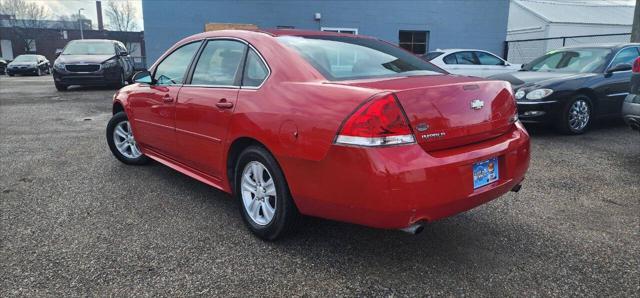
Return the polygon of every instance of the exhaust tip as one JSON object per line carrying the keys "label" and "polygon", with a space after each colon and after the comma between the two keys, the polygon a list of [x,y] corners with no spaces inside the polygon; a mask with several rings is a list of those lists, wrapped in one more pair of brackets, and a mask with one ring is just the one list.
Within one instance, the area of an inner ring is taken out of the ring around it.
{"label": "exhaust tip", "polygon": [[518,184],[511,189],[512,192],[517,192],[515,193],[519,192],[522,187],[522,185],[520,184]]}
{"label": "exhaust tip", "polygon": [[414,235],[416,235],[420,233],[424,230],[424,224],[422,223],[416,223],[414,224],[409,226],[405,228],[400,229],[400,231]]}

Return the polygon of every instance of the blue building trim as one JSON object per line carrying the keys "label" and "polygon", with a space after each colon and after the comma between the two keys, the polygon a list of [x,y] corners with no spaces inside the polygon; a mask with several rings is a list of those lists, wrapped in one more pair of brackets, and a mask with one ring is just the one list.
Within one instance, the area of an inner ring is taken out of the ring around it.
{"label": "blue building trim", "polygon": [[[206,23],[241,23],[254,24],[262,28],[275,28],[279,26],[290,26],[300,29],[318,30],[323,27],[357,28],[359,34],[374,36],[393,43],[398,44],[399,30],[422,30],[430,32],[429,50],[440,48],[478,48],[501,54],[506,35],[509,6],[509,0],[444,0],[400,1],[362,1],[278,0],[157,1],[151,0],[142,0],[145,33],[146,53],[150,64],[158,58],[163,52],[177,41],[187,36],[202,32]],[[315,13],[321,13],[321,18],[318,22],[314,18]]]}

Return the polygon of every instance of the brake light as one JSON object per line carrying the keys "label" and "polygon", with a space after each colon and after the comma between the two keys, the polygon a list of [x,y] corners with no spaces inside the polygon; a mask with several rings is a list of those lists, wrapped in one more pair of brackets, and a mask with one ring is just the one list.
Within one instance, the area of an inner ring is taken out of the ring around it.
{"label": "brake light", "polygon": [[632,72],[636,73],[640,73],[640,57],[636,59],[633,64],[632,68]]}
{"label": "brake light", "polygon": [[372,146],[397,145],[415,143],[415,139],[406,117],[394,95],[390,93],[385,95],[374,98],[360,107],[351,115],[347,118],[338,134],[335,143],[347,145]]}

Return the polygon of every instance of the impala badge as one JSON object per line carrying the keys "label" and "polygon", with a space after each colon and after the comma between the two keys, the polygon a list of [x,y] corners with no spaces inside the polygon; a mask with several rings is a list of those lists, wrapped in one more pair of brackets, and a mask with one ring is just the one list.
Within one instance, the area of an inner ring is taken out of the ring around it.
{"label": "impala badge", "polygon": [[479,110],[483,108],[484,106],[484,101],[478,99],[474,99],[476,100],[471,101],[471,108],[475,110]]}

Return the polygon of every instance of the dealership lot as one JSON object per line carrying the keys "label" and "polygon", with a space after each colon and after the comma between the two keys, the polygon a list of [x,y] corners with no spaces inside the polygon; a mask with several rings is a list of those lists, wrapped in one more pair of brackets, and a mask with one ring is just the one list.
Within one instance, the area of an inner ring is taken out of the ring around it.
{"label": "dealership lot", "polygon": [[569,137],[543,128],[532,127],[532,162],[521,192],[509,194],[469,212],[427,225],[423,233],[416,236],[309,218],[299,232],[275,243],[264,242],[251,235],[240,220],[238,205],[229,196],[157,163],[140,167],[125,166],[113,158],[106,145],[104,130],[110,116],[112,89],[77,89],[57,93],[50,77],[0,77],[0,240],[0,295],[88,295],[94,293],[109,295],[312,295],[316,296],[507,295],[608,295],[631,296],[640,291],[640,135],[618,122],[598,125],[586,135]]}

